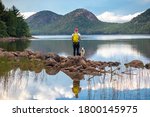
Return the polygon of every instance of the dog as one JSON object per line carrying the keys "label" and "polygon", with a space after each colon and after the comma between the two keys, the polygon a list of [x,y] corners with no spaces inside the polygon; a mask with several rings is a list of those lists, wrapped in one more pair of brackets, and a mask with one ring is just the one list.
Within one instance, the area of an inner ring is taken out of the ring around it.
{"label": "dog", "polygon": [[85,56],[85,49],[82,47],[80,51],[80,56],[83,57]]}

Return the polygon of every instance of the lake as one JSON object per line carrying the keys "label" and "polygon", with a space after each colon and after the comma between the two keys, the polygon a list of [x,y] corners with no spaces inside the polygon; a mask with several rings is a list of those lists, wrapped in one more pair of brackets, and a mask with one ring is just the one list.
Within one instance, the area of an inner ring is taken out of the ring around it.
{"label": "lake", "polygon": [[[107,74],[105,79],[103,76],[96,76],[76,74],[67,74],[61,71],[57,71],[59,72],[50,76],[44,68],[39,74],[34,71],[27,70],[23,70],[20,68],[8,69],[4,63],[0,63],[4,65],[0,69],[0,99],[19,99],[30,100],[28,99],[37,100],[46,100],[44,99],[53,100],[150,100],[150,71],[145,69],[128,69],[124,67],[124,64],[136,59],[141,60],[145,63],[150,63],[150,35],[83,35],[81,39],[80,46],[85,48],[86,52],[85,57],[88,59],[98,61],[107,61],[105,62],[113,61],[117,61],[121,63],[120,68],[119,75],[114,76],[112,80],[110,80],[110,74]],[[59,36],[48,36],[37,36],[29,41],[23,42],[0,43],[0,48],[3,48],[9,51],[22,51],[28,49],[35,51],[39,51],[43,53],[54,52],[60,55],[65,57],[73,55],[72,43],[70,39],[71,37],[67,35]],[[127,71],[127,74],[121,74]]]}

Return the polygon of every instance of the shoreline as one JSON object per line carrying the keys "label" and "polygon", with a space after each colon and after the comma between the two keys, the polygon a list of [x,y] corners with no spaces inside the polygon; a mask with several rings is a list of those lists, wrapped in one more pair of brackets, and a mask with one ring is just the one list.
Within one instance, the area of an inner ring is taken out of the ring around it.
{"label": "shoreline", "polygon": [[19,37],[21,38],[17,37],[6,37],[0,38],[0,42],[14,42],[18,40],[26,40],[35,39],[35,37],[31,37],[33,36],[29,37]]}
{"label": "shoreline", "polygon": [[[120,65],[123,64],[115,61],[106,62],[104,61],[99,61],[89,60],[84,57],[78,56],[70,56],[66,57],[60,56],[55,53],[52,52],[44,54],[40,52],[34,52],[30,50],[26,50],[22,52],[18,51],[10,51],[10,52],[3,50],[5,49],[0,48],[0,58],[4,58],[4,59],[16,61],[16,64],[19,60],[21,62],[22,59],[24,59],[28,60],[30,64],[29,65],[33,62],[33,63],[36,62],[36,65],[38,69],[38,65],[42,63],[44,68],[45,68],[48,70],[49,74],[55,74],[55,72],[62,71],[68,73],[74,73],[74,72],[82,74],[95,75],[95,76],[98,75],[109,73],[107,74],[115,74],[117,70],[118,72],[120,69]],[[124,64],[124,67],[127,68],[146,69],[150,70],[150,63],[148,63],[144,64],[141,60],[132,60],[131,62]],[[51,73],[52,72],[54,73]]]}

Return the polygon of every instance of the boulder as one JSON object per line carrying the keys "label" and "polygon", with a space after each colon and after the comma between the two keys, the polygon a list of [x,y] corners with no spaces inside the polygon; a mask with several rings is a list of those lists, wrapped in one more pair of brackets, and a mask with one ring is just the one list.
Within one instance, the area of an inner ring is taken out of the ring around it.
{"label": "boulder", "polygon": [[82,65],[85,69],[87,66],[87,64],[85,60],[84,59],[80,59],[79,61],[79,65]]}
{"label": "boulder", "polygon": [[27,57],[27,59],[29,55],[27,51],[23,51],[25,52],[19,52],[18,56],[21,57]]}
{"label": "boulder", "polygon": [[149,63],[145,65],[146,70],[147,69],[150,69],[150,63]]}
{"label": "boulder", "polygon": [[139,68],[144,68],[144,65],[142,61],[138,60],[134,60],[128,63],[124,64],[128,69],[128,67]]}
{"label": "boulder", "polygon": [[34,53],[36,58],[39,59],[44,59],[44,55],[43,54],[39,52],[36,52]]}
{"label": "boulder", "polygon": [[12,52],[3,52],[4,56],[8,58],[8,59],[11,58],[11,59],[16,57],[15,56]]}
{"label": "boulder", "polygon": [[60,67],[63,68],[73,66],[74,64],[73,60],[67,59],[67,61],[64,61],[60,63]]}
{"label": "boulder", "polygon": [[49,53],[45,55],[45,60],[49,59],[50,58],[54,59],[56,62],[60,62],[61,60],[60,56],[54,53]]}
{"label": "boulder", "polygon": [[32,59],[36,59],[36,56],[34,55],[29,55],[29,57],[27,58]]}
{"label": "boulder", "polygon": [[67,70],[69,72],[78,72],[79,71],[77,66],[75,64],[74,66],[63,68],[60,70],[65,71]]}
{"label": "boulder", "polygon": [[26,49],[25,52],[26,52],[30,55],[33,55],[34,53],[32,50],[28,49]]}
{"label": "boulder", "polygon": [[16,52],[12,52],[12,55],[13,53],[15,57],[18,57],[20,55]]}
{"label": "boulder", "polygon": [[120,63],[118,62],[109,62],[107,63],[109,67],[116,67],[120,65]]}
{"label": "boulder", "polygon": [[56,75],[60,70],[60,69],[52,67],[48,67],[50,68],[46,68],[45,72],[49,75]]}
{"label": "boulder", "polygon": [[95,72],[96,70],[96,68],[89,66],[85,69],[86,71]]}
{"label": "boulder", "polygon": [[45,61],[45,65],[48,66],[52,67],[56,65],[57,65],[57,63],[54,59],[50,58]]}

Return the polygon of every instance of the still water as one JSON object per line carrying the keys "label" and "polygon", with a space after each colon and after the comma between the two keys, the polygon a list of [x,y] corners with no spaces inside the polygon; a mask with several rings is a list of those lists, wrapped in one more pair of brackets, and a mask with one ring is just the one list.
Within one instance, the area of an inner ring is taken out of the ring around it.
{"label": "still water", "polygon": [[[128,69],[126,69],[123,64],[135,59],[141,60],[145,63],[150,63],[150,51],[149,53],[150,45],[150,35],[93,35],[89,36],[83,35],[80,43],[81,47],[84,47],[86,51],[86,58],[91,60],[102,61],[116,61],[121,62],[121,68],[118,72],[119,75],[113,77],[113,80],[110,80],[110,76],[108,73],[106,79],[102,76],[94,76],[78,74],[69,74],[59,71],[55,74],[50,74],[44,69],[37,73],[36,71],[24,70],[18,68],[6,70],[6,66],[1,69],[0,74],[0,99],[31,99],[40,100],[44,99],[53,100],[111,100],[117,100],[146,99],[150,100],[150,71],[145,69],[134,69],[126,74],[121,74]],[[72,44],[69,36],[34,36],[37,37],[32,39],[28,42],[1,43],[0,47],[7,49],[9,51],[22,51],[25,49],[30,49],[34,51],[39,51],[43,53],[54,52],[62,56],[68,56],[72,55]],[[75,90],[75,87],[78,88],[78,90]]]}

